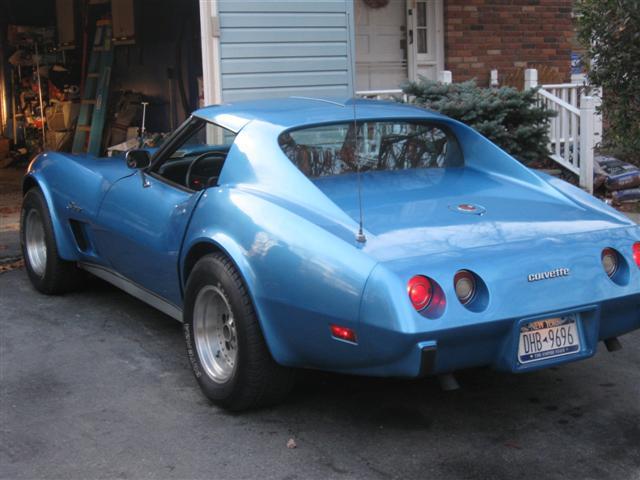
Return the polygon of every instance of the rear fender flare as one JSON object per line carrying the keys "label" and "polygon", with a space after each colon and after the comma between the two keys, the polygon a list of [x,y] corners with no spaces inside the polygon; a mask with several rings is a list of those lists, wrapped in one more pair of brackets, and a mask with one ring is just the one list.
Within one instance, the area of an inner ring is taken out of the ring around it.
{"label": "rear fender flare", "polygon": [[[193,250],[204,245],[209,245],[212,252],[216,251],[224,254],[231,260],[238,271],[247,289],[257,316],[267,346],[272,356],[277,363],[286,364],[290,355],[287,347],[268,326],[268,322],[265,319],[266,315],[257,299],[259,295],[255,272],[246,258],[244,249],[228,235],[220,231],[211,231],[202,236],[191,239],[184,246],[180,261],[180,271],[183,293],[187,282],[186,261]],[[202,256],[207,255],[206,251]]]}

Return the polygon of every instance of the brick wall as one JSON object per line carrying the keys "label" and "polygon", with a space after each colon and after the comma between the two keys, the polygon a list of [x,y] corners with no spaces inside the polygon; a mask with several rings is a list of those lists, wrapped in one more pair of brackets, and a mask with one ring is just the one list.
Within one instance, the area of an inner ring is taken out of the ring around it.
{"label": "brick wall", "polygon": [[488,85],[491,69],[498,68],[500,79],[518,69],[538,65],[547,65],[560,73],[563,79],[568,80],[570,75],[570,57],[574,32],[571,13],[573,0],[444,0],[445,46],[445,68],[452,71],[455,83],[476,77],[479,85]]}

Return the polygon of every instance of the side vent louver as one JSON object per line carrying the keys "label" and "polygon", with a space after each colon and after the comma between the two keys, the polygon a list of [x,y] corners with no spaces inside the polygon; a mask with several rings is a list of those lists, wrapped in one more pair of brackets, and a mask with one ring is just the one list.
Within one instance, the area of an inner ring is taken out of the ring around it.
{"label": "side vent louver", "polygon": [[89,243],[87,240],[83,223],[76,220],[70,220],[69,222],[77,245],[80,251],[87,251],[89,247]]}

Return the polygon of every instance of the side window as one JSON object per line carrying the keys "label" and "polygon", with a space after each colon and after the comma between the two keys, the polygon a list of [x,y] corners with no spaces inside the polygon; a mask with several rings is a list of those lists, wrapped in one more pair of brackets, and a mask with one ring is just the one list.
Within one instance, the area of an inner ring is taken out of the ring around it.
{"label": "side window", "polygon": [[200,119],[192,118],[177,130],[175,139],[170,139],[166,149],[162,153],[162,161],[152,169],[156,174],[178,185],[194,190],[199,190],[216,184],[228,152],[235,138],[234,133],[219,126]]}

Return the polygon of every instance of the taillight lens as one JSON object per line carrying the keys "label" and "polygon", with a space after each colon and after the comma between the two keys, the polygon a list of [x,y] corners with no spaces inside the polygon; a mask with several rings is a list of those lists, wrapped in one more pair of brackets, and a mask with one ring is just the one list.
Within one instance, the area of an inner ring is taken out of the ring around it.
{"label": "taillight lens", "polygon": [[466,270],[462,270],[457,272],[454,278],[454,284],[456,295],[461,303],[464,305],[468,304],[474,297],[476,292],[476,283],[474,275],[470,272]]}
{"label": "taillight lens", "polygon": [[640,269],[640,242],[636,242],[633,246],[633,257],[635,262]]}
{"label": "taillight lens", "polygon": [[338,339],[343,340],[354,343],[356,343],[356,334],[354,330],[347,327],[340,326],[336,325],[330,325],[330,330],[333,337]]}
{"label": "taillight lens", "polygon": [[429,306],[432,300],[434,289],[432,281],[427,277],[420,275],[416,275],[409,280],[407,288],[408,294],[412,304],[417,311],[423,310]]}
{"label": "taillight lens", "polygon": [[602,251],[601,258],[602,264],[605,271],[610,278],[614,276],[618,270],[619,266],[619,258],[618,254],[613,248],[607,248]]}

